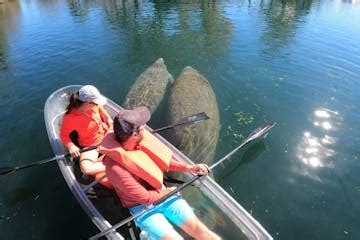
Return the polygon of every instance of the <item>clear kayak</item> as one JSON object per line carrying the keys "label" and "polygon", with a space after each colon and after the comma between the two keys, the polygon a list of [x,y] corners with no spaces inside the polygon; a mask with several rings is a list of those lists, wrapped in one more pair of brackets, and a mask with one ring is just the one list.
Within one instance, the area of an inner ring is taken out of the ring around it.
{"label": "clear kayak", "polygon": [[[105,231],[117,223],[130,216],[127,209],[122,208],[120,202],[115,193],[94,184],[93,179],[86,179],[81,173],[77,162],[69,158],[65,158],[66,150],[61,142],[59,135],[60,125],[67,106],[70,94],[77,91],[81,86],[79,85],[70,85],[62,88],[56,91],[49,96],[45,104],[44,115],[49,140],[54,153],[57,158],[58,165],[71,191],[88,216],[100,231]],[[183,190],[181,194],[189,203],[193,207],[196,214],[208,227],[218,234],[224,239],[272,239],[271,235],[236,201],[221,187],[210,177],[203,177],[193,185]],[[133,222],[107,234],[107,239],[139,239],[140,232]],[[166,140],[158,134],[154,134],[173,151],[175,160],[192,163],[193,162]],[[105,107],[111,116],[115,116],[117,112],[123,108],[118,105],[109,99]],[[184,180],[190,179],[193,176],[184,174]]]}

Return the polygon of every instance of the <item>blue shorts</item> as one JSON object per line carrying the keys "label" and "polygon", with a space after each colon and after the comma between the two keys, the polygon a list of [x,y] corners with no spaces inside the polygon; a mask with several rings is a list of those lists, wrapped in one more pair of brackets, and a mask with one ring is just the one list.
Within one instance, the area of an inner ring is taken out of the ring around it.
{"label": "blue shorts", "polygon": [[[169,221],[179,227],[187,221],[187,220],[195,215],[192,208],[188,204],[180,195],[176,195],[170,197],[163,202],[139,217],[135,221],[140,228],[148,233],[151,239],[160,239],[165,236],[166,233],[173,229],[173,226],[169,222]],[[146,205],[141,205],[129,208],[130,213],[134,215],[146,207]]]}

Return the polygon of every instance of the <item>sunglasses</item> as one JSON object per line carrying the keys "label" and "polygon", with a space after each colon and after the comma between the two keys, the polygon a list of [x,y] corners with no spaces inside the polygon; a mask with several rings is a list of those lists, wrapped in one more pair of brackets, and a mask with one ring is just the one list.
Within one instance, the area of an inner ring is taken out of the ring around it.
{"label": "sunglasses", "polygon": [[143,125],[139,127],[138,127],[134,130],[133,131],[134,134],[136,135],[140,133],[140,131],[144,129],[144,125]]}

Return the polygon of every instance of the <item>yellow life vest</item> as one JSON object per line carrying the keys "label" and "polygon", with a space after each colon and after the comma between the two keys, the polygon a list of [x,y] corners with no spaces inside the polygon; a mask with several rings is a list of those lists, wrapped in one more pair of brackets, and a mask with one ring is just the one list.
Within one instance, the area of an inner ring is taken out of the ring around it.
{"label": "yellow life vest", "polygon": [[124,150],[117,141],[113,132],[108,132],[102,141],[99,148],[99,152],[106,155],[136,176],[144,180],[157,190],[161,189],[163,185],[163,172],[167,172],[169,169],[170,161],[172,157],[172,151],[164,144],[147,130],[143,130],[143,137],[136,150],[128,151]]}

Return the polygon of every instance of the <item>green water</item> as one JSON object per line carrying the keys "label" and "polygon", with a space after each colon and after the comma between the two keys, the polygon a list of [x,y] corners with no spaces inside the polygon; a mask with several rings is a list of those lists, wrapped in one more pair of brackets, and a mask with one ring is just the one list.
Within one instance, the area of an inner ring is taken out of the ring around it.
{"label": "green water", "polygon": [[[137,76],[159,57],[163,57],[169,70],[176,78],[185,66],[189,65],[201,72],[210,82],[216,94],[220,111],[221,129],[216,155],[217,159],[236,147],[247,134],[266,121],[276,121],[277,125],[265,140],[251,144],[214,171],[219,183],[268,230],[275,239],[359,239],[360,189],[359,139],[360,95],[360,4],[358,0],[346,1],[211,1],[99,1],[24,1],[7,1],[0,5],[0,166],[16,166],[52,156],[43,120],[43,107],[46,99],[54,90],[69,84],[93,84],[116,103],[121,103]],[[69,191],[56,164],[33,168],[0,178],[0,239],[79,239],[95,234],[96,230]],[[164,126],[168,104],[162,103],[150,122],[153,127]]]}

